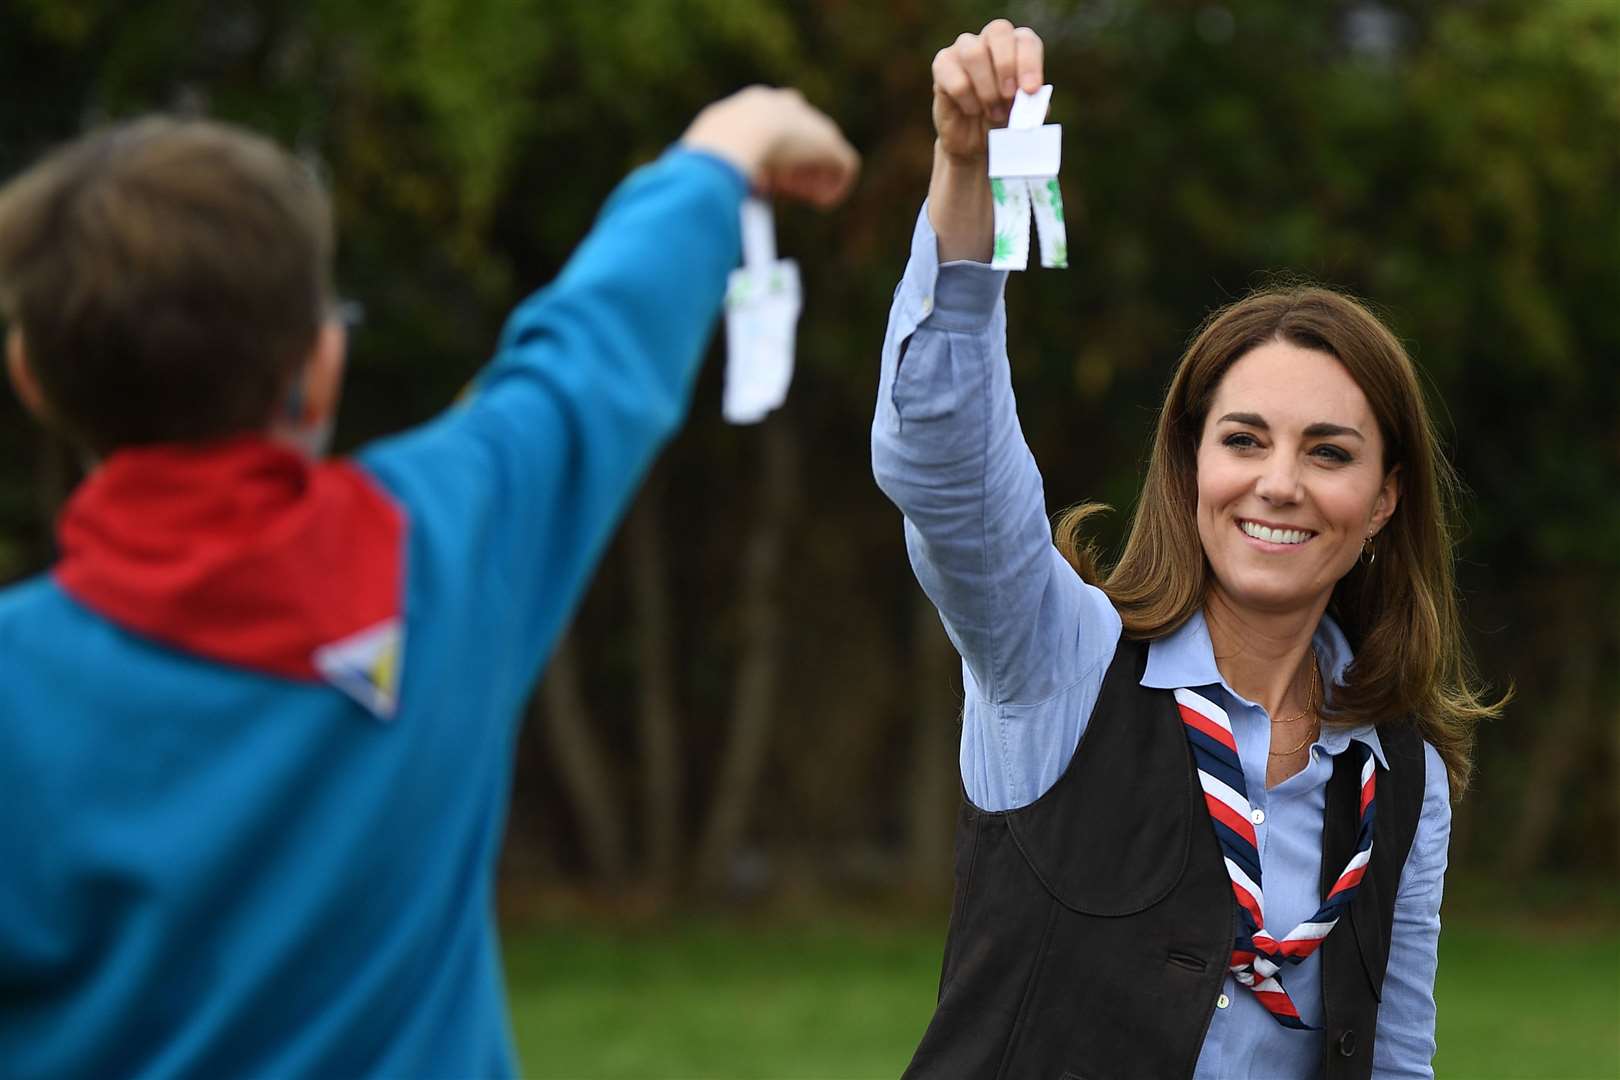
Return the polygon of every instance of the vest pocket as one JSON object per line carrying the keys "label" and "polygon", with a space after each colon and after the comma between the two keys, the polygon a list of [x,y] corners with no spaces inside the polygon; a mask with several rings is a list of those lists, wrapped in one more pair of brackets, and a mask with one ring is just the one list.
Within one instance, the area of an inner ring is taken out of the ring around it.
{"label": "vest pocket", "polygon": [[1207,960],[1192,953],[1179,950],[1171,950],[1167,956],[1168,962],[1175,965],[1196,973],[1202,973],[1208,970],[1209,965]]}

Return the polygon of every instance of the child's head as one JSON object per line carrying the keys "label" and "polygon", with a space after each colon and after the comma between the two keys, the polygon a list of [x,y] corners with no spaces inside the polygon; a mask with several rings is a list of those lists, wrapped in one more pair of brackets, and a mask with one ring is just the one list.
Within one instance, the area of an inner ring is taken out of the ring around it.
{"label": "child's head", "polygon": [[309,171],[272,141],[214,122],[148,118],[103,129],[60,148],[0,190],[0,309],[10,324],[9,358],[13,377],[54,427],[100,453],[128,444],[205,440],[266,429],[321,337],[331,304],[332,226],[327,198]]}

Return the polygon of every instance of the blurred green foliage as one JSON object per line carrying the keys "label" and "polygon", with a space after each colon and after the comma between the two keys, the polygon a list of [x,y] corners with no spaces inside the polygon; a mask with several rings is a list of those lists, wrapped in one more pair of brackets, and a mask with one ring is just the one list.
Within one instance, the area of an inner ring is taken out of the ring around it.
{"label": "blurred green foliage", "polygon": [[[1010,334],[1021,413],[1053,507],[1092,497],[1129,507],[1158,396],[1181,346],[1206,312],[1274,274],[1310,276],[1369,298],[1410,345],[1429,378],[1451,452],[1472,491],[1461,558],[1482,664],[1493,681],[1521,691],[1509,719],[1484,731],[1479,792],[1459,815],[1458,859],[1615,872],[1620,811],[1615,795],[1620,569],[1620,8],[1613,0],[1243,0],[1022,0],[1004,12],[1042,32],[1066,149],[1063,177],[1074,269],[1017,276],[1009,288]],[[0,175],[93,123],[150,109],[206,112],[272,132],[329,176],[341,223],[340,287],[363,303],[340,438],[347,445],[425,418],[450,399],[483,360],[510,304],[557,271],[616,179],[672,141],[702,104],[753,80],[797,85],[844,124],[866,157],[861,189],[836,215],[782,214],[781,248],[802,261],[807,290],[796,392],[779,418],[803,439],[802,503],[780,596],[790,616],[776,737],[750,835],[782,856],[904,842],[897,780],[908,754],[911,589],[896,516],[870,483],[865,447],[879,342],[930,163],[928,64],[935,50],[1004,10],[981,3],[847,0],[406,0],[383,6],[350,0],[16,0],[0,7]],[[748,521],[758,432],[719,424],[714,370],[700,382],[693,420],[660,467],[668,511],[660,523],[682,625],[680,690],[689,726],[682,768],[697,791],[710,781],[737,640],[735,557]],[[16,576],[50,561],[49,512],[76,475],[73,455],[42,445],[9,399],[0,426],[0,574]],[[636,676],[615,555],[580,618],[594,701],[621,775],[634,770],[631,690]],[[533,759],[523,768],[514,830],[534,829],[553,873],[579,867],[566,810]],[[1572,691],[1570,656],[1594,674]],[[1105,541],[1118,541],[1122,513],[1104,523]]]}

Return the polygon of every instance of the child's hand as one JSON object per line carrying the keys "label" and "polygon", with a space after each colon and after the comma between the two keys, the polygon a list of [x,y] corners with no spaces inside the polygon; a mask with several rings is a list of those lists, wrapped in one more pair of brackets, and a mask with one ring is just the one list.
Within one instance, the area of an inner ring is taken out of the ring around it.
{"label": "child's hand", "polygon": [[797,90],[752,86],[710,105],[700,112],[682,138],[684,145],[716,154],[739,166],[757,192],[807,201],[824,208],[837,204],[847,195],[859,170],[859,156],[831,119],[808,103]]}

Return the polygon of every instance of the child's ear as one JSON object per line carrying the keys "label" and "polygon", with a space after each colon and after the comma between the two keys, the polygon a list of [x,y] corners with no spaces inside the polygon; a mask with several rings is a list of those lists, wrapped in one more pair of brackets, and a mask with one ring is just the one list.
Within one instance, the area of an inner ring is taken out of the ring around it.
{"label": "child's ear", "polygon": [[28,359],[21,330],[15,326],[8,330],[6,340],[6,365],[9,378],[18,396],[28,410],[41,422],[47,422],[49,414],[44,395]]}
{"label": "child's ear", "polygon": [[336,319],[322,323],[315,342],[290,387],[277,420],[277,426],[299,428],[326,423],[334,418],[339,401],[346,354],[346,327]]}
{"label": "child's ear", "polygon": [[330,319],[323,323],[302,376],[302,398],[305,412],[304,423],[331,421],[335,416],[341,395],[342,380],[346,359],[347,329],[338,319]]}

